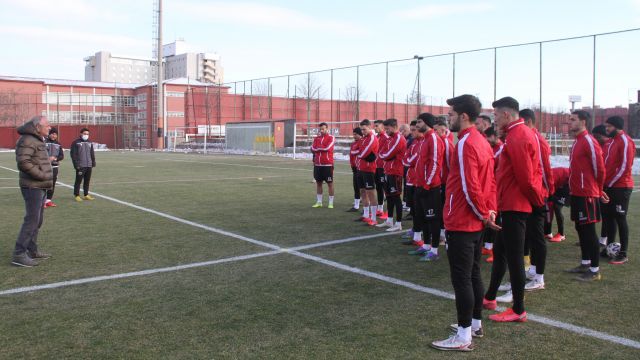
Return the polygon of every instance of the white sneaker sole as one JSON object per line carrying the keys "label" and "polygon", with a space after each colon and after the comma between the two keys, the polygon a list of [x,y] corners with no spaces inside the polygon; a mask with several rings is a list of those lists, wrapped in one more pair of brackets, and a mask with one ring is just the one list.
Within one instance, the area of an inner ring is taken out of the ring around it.
{"label": "white sneaker sole", "polygon": [[12,261],[11,264],[15,266],[22,267],[30,268],[38,265],[28,265],[17,262]]}

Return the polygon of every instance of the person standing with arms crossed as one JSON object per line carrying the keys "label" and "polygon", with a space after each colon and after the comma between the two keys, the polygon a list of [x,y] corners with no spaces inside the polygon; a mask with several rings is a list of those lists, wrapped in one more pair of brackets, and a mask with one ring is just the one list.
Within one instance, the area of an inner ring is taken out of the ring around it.
{"label": "person standing with arms crossed", "polygon": [[[96,165],[93,143],[88,141],[90,132],[88,128],[82,128],[80,132],[80,137],[72,143],[70,151],[73,165],[76,172],[74,187],[74,197],[76,202],[81,202],[84,200],[96,200],[93,196],[89,195],[90,179],[91,181],[92,170]],[[83,192],[84,196],[80,198],[80,185],[83,184]]]}

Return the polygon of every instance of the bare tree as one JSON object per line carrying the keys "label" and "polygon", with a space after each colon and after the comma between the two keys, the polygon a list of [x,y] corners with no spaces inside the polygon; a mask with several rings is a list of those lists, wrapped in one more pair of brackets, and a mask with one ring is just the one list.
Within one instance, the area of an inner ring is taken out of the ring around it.
{"label": "bare tree", "polygon": [[267,81],[258,81],[253,83],[253,89],[252,93],[256,102],[257,110],[259,118],[268,117],[269,113],[269,102],[270,92],[269,85]]}
{"label": "bare tree", "polygon": [[359,121],[359,103],[360,99],[364,96],[362,89],[352,84],[345,86],[344,93],[344,100],[346,104],[347,109],[349,113],[349,121]]}

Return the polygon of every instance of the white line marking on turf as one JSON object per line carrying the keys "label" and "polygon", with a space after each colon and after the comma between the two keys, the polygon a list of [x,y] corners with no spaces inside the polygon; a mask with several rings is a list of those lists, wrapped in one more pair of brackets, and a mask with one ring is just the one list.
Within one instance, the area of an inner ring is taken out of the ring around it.
{"label": "white line marking on turf", "polygon": [[138,276],[149,275],[166,272],[172,272],[187,269],[214,265],[233,262],[260,257],[275,255],[294,251],[334,245],[350,242],[382,237],[396,234],[398,233],[382,233],[348,238],[286,248],[281,248],[277,250],[214,260],[161,268],[157,268],[131,272],[77,279],[46,284],[9,289],[0,291],[0,296],[16,294],[70,286],[126,278]]}
{"label": "white line marking on turf", "polygon": [[[389,283],[447,299],[454,299],[453,295],[444,291],[427,287],[384,275],[353,267],[322,258],[300,252],[296,250],[283,248],[276,245],[253,239],[247,237],[180,218],[154,210],[143,207],[107,196],[95,193],[92,194],[114,202],[131,207],[182,223],[213,232],[269,248],[275,251],[260,253],[260,256],[284,252],[332,267]],[[559,321],[529,313],[527,318],[532,321],[566,330],[571,332],[630,347],[640,349],[640,342],[591,329]],[[85,283],[90,281],[81,279],[79,283]],[[2,168],[16,172],[15,170],[0,166]],[[390,233],[388,234],[379,234],[379,236],[384,236],[394,234]],[[312,248],[310,244],[301,247]],[[118,275],[111,275],[115,279],[119,278]],[[72,186],[61,183],[62,186],[70,187]],[[340,239],[329,243],[339,243]],[[149,272],[153,273],[154,270],[147,270],[143,272]],[[226,259],[214,260],[219,262]],[[103,277],[91,278],[94,279],[99,279]],[[34,290],[24,290],[23,292]]]}
{"label": "white line marking on turf", "polygon": [[0,189],[18,189],[21,187],[0,187]]}
{"label": "white line marking on turf", "polygon": [[118,274],[92,277],[41,285],[22,287],[0,291],[0,296],[50,289],[103,281],[110,280],[127,278],[154,274],[166,272],[171,272],[194,268],[214,265],[250,259],[278,254],[283,252],[274,250],[274,251],[265,252],[239,256],[203,262],[192,263],[183,265],[145,270]]}

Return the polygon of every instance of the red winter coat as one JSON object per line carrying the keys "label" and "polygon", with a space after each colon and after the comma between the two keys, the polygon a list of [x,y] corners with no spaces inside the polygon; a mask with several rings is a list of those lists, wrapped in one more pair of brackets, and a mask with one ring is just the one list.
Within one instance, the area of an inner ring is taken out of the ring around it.
{"label": "red winter coat", "polygon": [[[378,150],[376,153],[376,155],[379,155],[379,151],[384,147],[386,143],[389,139],[389,137],[386,133],[386,132],[382,131],[382,132],[376,135],[376,136],[378,143]],[[383,168],[384,166],[384,161],[378,156],[377,156],[376,161],[376,168]]]}
{"label": "red winter coat", "polygon": [[489,218],[489,211],[496,211],[496,185],[494,175],[493,153],[490,146],[484,137],[473,125],[472,126],[459,132],[458,136],[459,140],[454,149],[454,155],[451,162],[451,168],[446,186],[445,203],[443,212],[445,229],[449,231],[476,232],[484,229],[483,220]]}
{"label": "red winter coat", "polygon": [[416,172],[415,167],[416,167],[418,155],[423,141],[423,137],[420,137],[413,140],[410,145],[405,151],[405,154],[403,158],[403,165],[408,167],[406,178],[406,184],[409,186],[415,186],[415,182]]}
{"label": "red winter coat", "polygon": [[418,155],[416,170],[416,175],[415,186],[419,186],[428,190],[437,187],[441,185],[441,173],[444,160],[444,143],[434,130],[428,130],[425,134],[420,151]]}
{"label": "red winter coat", "polygon": [[542,187],[542,169],[538,152],[538,143],[533,132],[525,125],[523,120],[519,119],[506,125],[506,138],[500,157],[496,176],[498,200],[498,210],[503,211],[514,211],[530,213],[533,206],[539,207],[544,204],[544,195]]}
{"label": "red winter coat", "polygon": [[362,138],[360,138],[360,139],[356,141],[356,140],[351,144],[349,158],[351,167],[357,167],[356,162],[356,158],[359,152],[360,147],[362,142]]}
{"label": "red winter coat", "polygon": [[372,130],[368,136],[363,137],[359,152],[356,158],[356,163],[358,170],[364,172],[375,173],[376,169],[376,161],[369,162],[365,160],[371,153],[377,154],[378,150],[378,141]]}
{"label": "red winter coat", "polygon": [[401,177],[404,175],[403,157],[406,147],[406,139],[398,132],[386,139],[383,144],[379,146],[379,158],[383,160],[384,173],[387,175],[393,175]]}
{"label": "red winter coat", "polygon": [[604,147],[605,155],[605,168],[606,170],[605,187],[610,188],[634,188],[634,181],[631,173],[633,165],[636,149],[634,142],[624,131],[619,131],[617,135]]}
{"label": "red winter coat", "polygon": [[559,167],[555,168],[552,168],[552,172],[554,180],[554,184],[556,189],[559,189],[563,187],[568,184],[569,178],[569,168]]}
{"label": "red winter coat", "polygon": [[544,137],[540,134],[536,128],[532,128],[538,142],[538,147],[542,169],[543,190],[545,198],[547,198],[555,193],[554,180],[552,174],[550,163],[551,150],[550,146]]}
{"label": "red winter coat", "polygon": [[585,197],[601,197],[605,178],[605,167],[601,147],[593,137],[585,129],[582,133],[578,134],[570,152],[570,165],[569,186],[571,195]]}
{"label": "red winter coat", "polygon": [[334,148],[335,140],[333,136],[328,134],[324,135],[320,134],[315,137],[312,145],[311,150],[314,155],[313,159],[315,166],[334,166]]}

